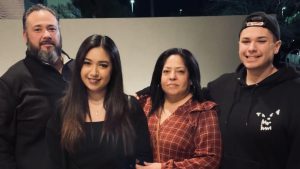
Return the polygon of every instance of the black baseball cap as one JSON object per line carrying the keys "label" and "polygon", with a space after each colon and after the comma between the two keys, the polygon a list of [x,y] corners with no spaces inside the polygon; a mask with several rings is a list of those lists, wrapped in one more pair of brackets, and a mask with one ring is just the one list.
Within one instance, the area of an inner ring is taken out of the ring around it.
{"label": "black baseball cap", "polygon": [[271,31],[277,40],[280,40],[280,28],[277,20],[275,16],[273,15],[267,14],[264,12],[254,12],[247,16],[243,22],[242,27],[240,31],[239,36],[243,29],[247,28],[248,27],[263,27]]}

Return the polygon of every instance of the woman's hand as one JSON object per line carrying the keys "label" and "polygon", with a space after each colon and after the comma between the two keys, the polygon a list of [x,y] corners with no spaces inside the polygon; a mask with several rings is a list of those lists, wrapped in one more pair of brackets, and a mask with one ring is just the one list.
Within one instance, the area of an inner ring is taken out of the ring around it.
{"label": "woman's hand", "polygon": [[161,169],[162,165],[161,163],[152,163],[144,162],[144,166],[136,164],[136,169]]}

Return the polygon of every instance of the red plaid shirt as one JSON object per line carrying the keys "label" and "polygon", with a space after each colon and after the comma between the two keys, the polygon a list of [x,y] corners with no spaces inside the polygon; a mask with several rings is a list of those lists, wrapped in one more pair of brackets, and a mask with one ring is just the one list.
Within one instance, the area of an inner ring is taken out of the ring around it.
{"label": "red plaid shirt", "polygon": [[[217,116],[215,108],[216,104],[212,102],[205,102],[201,103],[193,101],[190,99],[176,110],[176,111],[161,124],[160,125],[158,117],[155,113],[148,118],[148,123],[151,136],[152,145],[153,149],[154,161],[162,163],[162,169],[172,169],[176,168],[193,169],[217,169],[219,165],[221,153],[221,137],[217,119]],[[151,102],[150,98],[147,98],[143,108],[147,116],[151,108]]]}

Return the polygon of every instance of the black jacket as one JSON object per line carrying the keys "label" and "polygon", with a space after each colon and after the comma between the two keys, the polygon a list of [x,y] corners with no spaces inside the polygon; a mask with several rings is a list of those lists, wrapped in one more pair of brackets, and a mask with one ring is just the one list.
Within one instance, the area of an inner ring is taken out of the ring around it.
{"label": "black jacket", "polygon": [[45,134],[46,124],[54,109],[56,101],[61,97],[69,79],[71,73],[70,68],[72,62],[69,62],[64,66],[62,75],[52,67],[43,63],[31,56],[26,56],[26,58],[18,62],[9,69],[0,79],[0,169],[48,169],[49,164],[49,160],[46,147]]}
{"label": "black jacket", "polygon": [[300,81],[299,74],[295,72],[292,68],[284,67],[278,71],[257,84],[249,86],[245,84],[245,68],[243,68],[236,73],[226,74],[222,76],[214,81],[209,83],[207,87],[211,98],[220,106],[219,119],[224,148],[223,158],[221,164],[221,169],[299,169],[300,167],[300,112]]}

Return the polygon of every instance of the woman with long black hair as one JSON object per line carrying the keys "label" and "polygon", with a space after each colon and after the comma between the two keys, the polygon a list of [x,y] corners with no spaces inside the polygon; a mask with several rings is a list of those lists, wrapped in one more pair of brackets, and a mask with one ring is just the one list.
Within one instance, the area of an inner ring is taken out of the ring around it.
{"label": "woman with long black hair", "polygon": [[149,135],[146,118],[141,108],[135,98],[124,94],[123,87],[123,83],[120,58],[118,50],[113,40],[106,36],[96,35],[92,35],[85,39],[80,47],[76,57],[74,71],[70,86],[65,96],[62,101],[57,115],[48,122],[47,135],[50,155],[55,168],[80,169],[123,169],[134,168],[136,161],[152,161],[152,155],[150,146]]}

